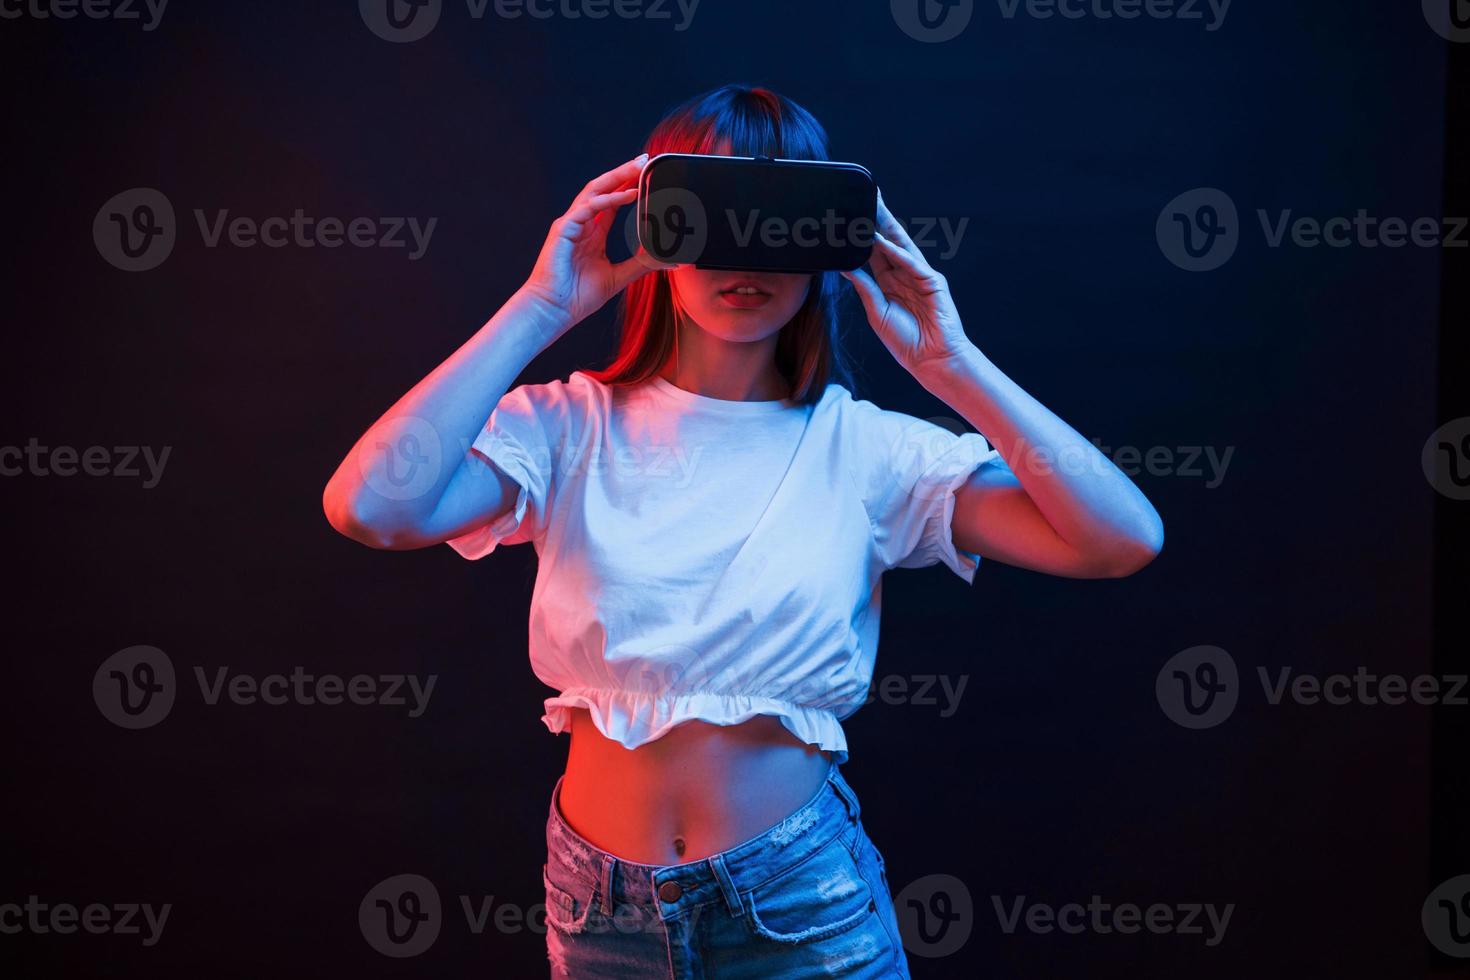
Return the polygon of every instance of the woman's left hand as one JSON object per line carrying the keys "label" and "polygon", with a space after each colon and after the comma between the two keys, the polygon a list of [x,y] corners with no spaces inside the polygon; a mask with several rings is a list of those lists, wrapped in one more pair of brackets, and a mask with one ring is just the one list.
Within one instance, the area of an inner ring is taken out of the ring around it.
{"label": "woman's left hand", "polygon": [[[1131,574],[1149,562],[1163,545],[1163,523],[1142,493],[1099,449],[1030,396],[984,357],[966,336],[944,276],[933,269],[879,196],[877,210],[879,236],[870,262],[871,274],[860,270],[843,274],[857,288],[871,325],[895,358],[925,387],[979,430],[1011,465],[1009,469],[981,466],[956,491],[951,532],[956,549],[1051,574],[1080,577],[1107,577]],[[1025,454],[1044,448],[1050,459],[1068,461],[1064,466],[1039,467]]]}
{"label": "woman's left hand", "polygon": [[915,377],[929,370],[944,367],[950,360],[974,349],[963,328],[945,277],[930,266],[923,254],[884,203],[880,191],[877,202],[877,233],[870,263],[871,274],[862,269],[841,273],[853,284],[863,304],[869,323],[891,353]]}

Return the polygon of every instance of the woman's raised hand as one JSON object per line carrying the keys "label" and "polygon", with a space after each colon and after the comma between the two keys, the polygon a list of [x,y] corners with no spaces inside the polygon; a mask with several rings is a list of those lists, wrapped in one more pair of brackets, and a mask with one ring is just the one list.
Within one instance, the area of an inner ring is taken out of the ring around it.
{"label": "woman's raised hand", "polygon": [[950,358],[974,348],[964,331],[945,277],[931,267],[916,244],[886,206],[880,192],[877,205],[877,232],[870,264],[871,274],[861,269],[843,274],[858,292],[871,326],[892,354],[912,374],[941,365]]}
{"label": "woman's raised hand", "polygon": [[532,272],[522,290],[551,314],[561,332],[593,313],[633,281],[652,269],[663,267],[641,251],[633,257],[616,264],[609,261],[606,251],[606,240],[618,208],[636,201],[640,174],[649,157],[646,152],[588,182],[565,213],[553,223]]}

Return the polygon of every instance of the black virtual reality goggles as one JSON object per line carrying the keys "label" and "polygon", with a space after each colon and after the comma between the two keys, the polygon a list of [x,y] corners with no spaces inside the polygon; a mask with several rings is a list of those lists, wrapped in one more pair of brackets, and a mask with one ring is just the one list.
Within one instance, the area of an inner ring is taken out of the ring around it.
{"label": "black virtual reality goggles", "polygon": [[864,264],[871,254],[876,226],[877,187],[868,169],[852,163],[668,153],[650,159],[641,174],[636,214],[638,243],[659,262],[718,270],[800,273],[855,270]]}

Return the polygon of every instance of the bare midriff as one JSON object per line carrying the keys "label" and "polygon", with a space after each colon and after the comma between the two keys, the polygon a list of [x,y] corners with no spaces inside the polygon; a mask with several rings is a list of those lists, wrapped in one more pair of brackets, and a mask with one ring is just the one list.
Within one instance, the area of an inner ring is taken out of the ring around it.
{"label": "bare midriff", "polygon": [[585,708],[572,711],[571,743],[559,800],[561,815],[576,833],[600,849],[629,862],[653,865],[680,864],[705,858],[762,834],[788,817],[816,794],[828,771],[831,753],[796,739],[775,716],[759,716],[729,727],[694,720],[675,726],[658,739],[630,750],[600,733]]}

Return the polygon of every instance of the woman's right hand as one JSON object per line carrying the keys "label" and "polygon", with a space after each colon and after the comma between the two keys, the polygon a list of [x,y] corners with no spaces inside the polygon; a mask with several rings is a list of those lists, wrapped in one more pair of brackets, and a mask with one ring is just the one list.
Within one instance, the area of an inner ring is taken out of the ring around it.
{"label": "woman's right hand", "polygon": [[640,249],[633,257],[614,265],[606,254],[606,240],[618,208],[636,201],[640,174],[649,157],[646,152],[589,182],[574,200],[568,210],[553,223],[531,275],[522,290],[550,314],[558,335],[594,312],[633,281],[655,268],[664,268]]}

